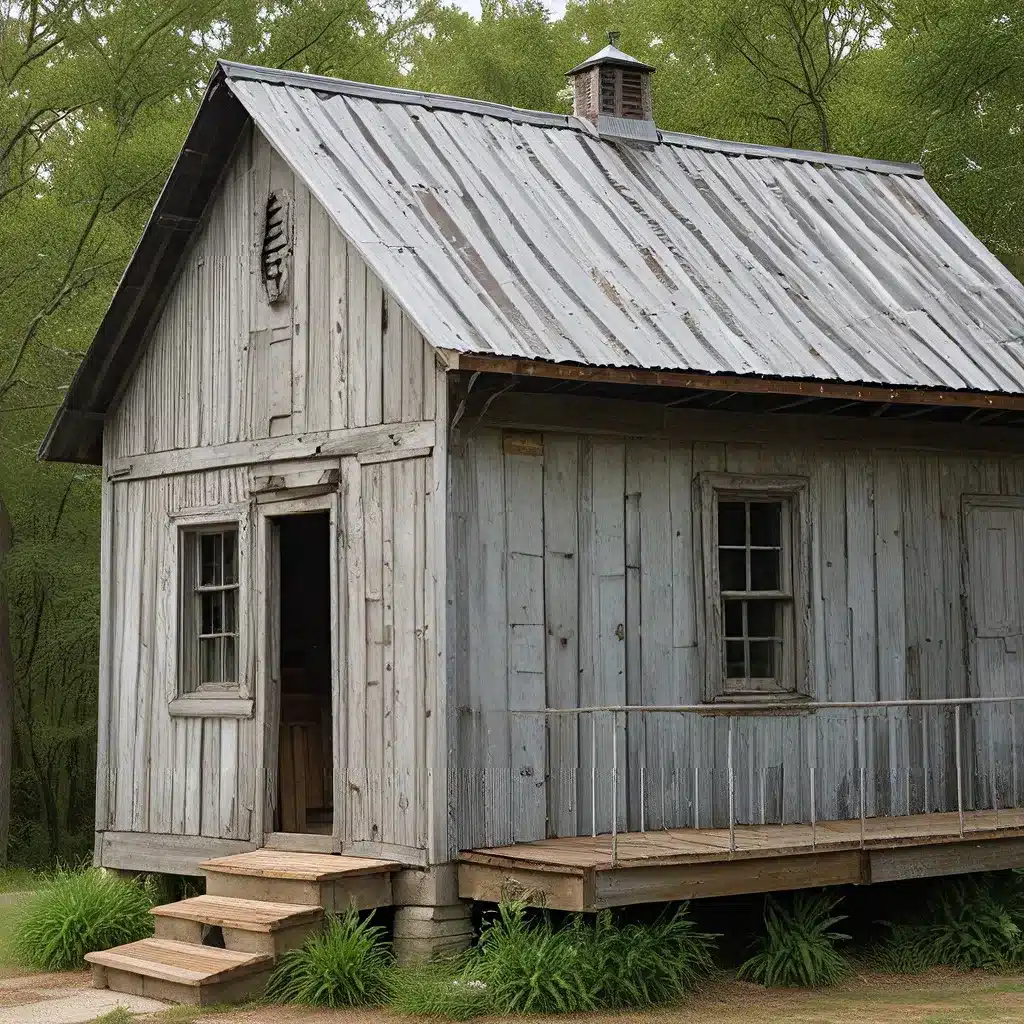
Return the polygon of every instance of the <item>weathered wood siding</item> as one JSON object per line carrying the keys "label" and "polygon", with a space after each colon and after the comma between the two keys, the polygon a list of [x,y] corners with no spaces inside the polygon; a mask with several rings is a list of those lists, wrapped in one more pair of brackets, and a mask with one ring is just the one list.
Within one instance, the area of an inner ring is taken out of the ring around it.
{"label": "weathered wood siding", "polygon": [[110,536],[109,624],[105,624],[104,639],[109,644],[108,677],[99,683],[107,689],[106,777],[97,778],[98,787],[107,786],[98,801],[97,830],[193,835],[248,840],[257,799],[255,719],[171,717],[168,704],[177,694],[173,628],[177,544],[170,518],[175,513],[248,501],[248,473],[243,470],[228,470],[109,484]]}
{"label": "weathered wood siding", "polygon": [[[453,608],[455,694],[459,725],[458,844],[463,848],[581,833],[610,831],[612,798],[611,715],[582,720],[507,715],[506,709],[628,704],[691,704],[703,702],[702,559],[692,480],[703,471],[806,476],[810,486],[813,696],[830,701],[931,698],[1000,692],[997,680],[967,674],[961,504],[963,494],[1024,494],[1024,459],[1012,456],[944,454],[885,445],[725,442],[468,428],[453,445],[449,593]],[[856,817],[860,809],[860,764],[856,714],[836,711],[735,720],[736,816],[742,822],[809,820],[812,759],[818,818]],[[726,718],[638,714],[618,727],[617,827],[648,827],[725,824],[728,816]],[[956,808],[952,711],[937,708],[869,713],[864,726],[865,808],[868,815]],[[1004,707],[964,713],[965,796],[987,807],[994,762],[1010,763],[1010,728],[989,729],[993,715],[1014,718]],[[1002,806],[1023,797],[1015,775],[999,784]]]}
{"label": "weathered wood siding", "polygon": [[[428,425],[445,402],[434,393],[439,377],[433,350],[260,133],[249,133],[228,170],[104,432],[105,466],[120,473],[104,482],[104,638],[97,829],[256,841],[265,782],[260,773],[259,708],[252,718],[171,716],[168,705],[176,695],[172,596],[177,590],[174,516],[228,504],[245,506],[285,464],[262,465],[255,450],[245,465],[189,473],[190,452],[227,443],[292,438],[384,424]],[[345,484],[337,571],[341,587],[336,628],[343,661],[335,736],[337,778],[345,780],[342,841],[418,852],[431,848],[430,813],[436,818],[435,856],[448,850],[446,788],[428,789],[427,751],[444,750],[444,738],[431,736],[428,726],[445,707],[437,682],[439,648],[433,555],[438,525],[433,506],[444,501],[444,462],[414,443],[380,456],[349,455],[340,462]],[[267,193],[283,189],[292,196],[293,245],[288,302],[267,303],[258,261]],[[247,695],[262,702],[253,667],[263,611],[252,602],[242,610],[249,623]],[[338,469],[339,460],[307,459],[293,466],[295,487],[317,482],[321,467]],[[256,516],[249,515],[249,594],[255,595]],[[168,452],[172,458],[132,466],[123,459]]]}
{"label": "weathered wood siding", "polygon": [[[112,457],[375,424],[433,418],[434,360],[432,350],[308,191],[258,131],[244,139],[189,250],[119,404],[106,426]],[[268,191],[283,190],[292,197],[293,251],[287,301],[271,305],[265,300],[259,257]]]}
{"label": "weathered wood siding", "polygon": [[348,701],[346,839],[353,844],[383,844],[408,850],[428,849],[427,761],[426,752],[428,714],[436,705],[427,683],[433,676],[432,588],[431,553],[431,459],[423,457],[347,467],[345,485],[348,616],[346,677]]}

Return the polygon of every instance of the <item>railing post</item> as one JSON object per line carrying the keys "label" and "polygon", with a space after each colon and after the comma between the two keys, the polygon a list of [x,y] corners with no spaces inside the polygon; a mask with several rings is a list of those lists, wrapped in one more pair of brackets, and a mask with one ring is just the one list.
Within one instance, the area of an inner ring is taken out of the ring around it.
{"label": "railing post", "polygon": [[959,829],[959,834],[962,839],[964,832],[964,821],[962,787],[961,744],[961,706],[958,702],[955,706],[955,749],[956,771],[957,800]]}
{"label": "railing post", "polygon": [[611,854],[611,861],[613,868],[616,864],[617,854],[617,792],[618,758],[617,733],[618,717],[619,712],[613,711],[611,715],[612,741],[612,763],[611,830],[612,841]]}
{"label": "railing post", "polygon": [[1011,755],[1011,806],[1015,807],[1018,806],[1018,774],[1016,750],[1016,708],[1011,704],[1010,709]]}
{"label": "railing post", "polygon": [[866,778],[865,761],[865,741],[864,737],[865,727],[865,713],[863,709],[858,710],[858,748],[859,770],[859,805],[860,827],[860,845],[863,850],[865,840],[865,782]]}
{"label": "railing post", "polygon": [[591,729],[591,806],[592,828],[592,837],[596,837],[596,809],[597,805],[596,796],[596,777],[597,765],[596,752],[597,748],[596,739],[596,720],[597,716],[596,712],[590,711]]}
{"label": "railing post", "polygon": [[699,811],[700,807],[699,798],[699,760],[696,756],[694,759],[694,795],[693,799],[694,805],[694,828],[699,828]]}
{"label": "railing post", "polygon": [[728,718],[727,753],[728,786],[729,830],[729,849],[731,853],[736,851],[734,819],[734,765],[733,761],[734,731],[734,724],[735,716],[730,714]]}
{"label": "railing post", "polygon": [[645,772],[646,750],[645,755],[640,764],[640,817],[639,824],[641,833],[646,832],[645,823]]}
{"label": "railing post", "polygon": [[811,827],[812,850],[816,848],[816,786],[815,782],[816,770],[817,724],[818,720],[816,714],[812,713],[810,723],[810,737],[808,746],[809,750],[808,758],[810,797]]}

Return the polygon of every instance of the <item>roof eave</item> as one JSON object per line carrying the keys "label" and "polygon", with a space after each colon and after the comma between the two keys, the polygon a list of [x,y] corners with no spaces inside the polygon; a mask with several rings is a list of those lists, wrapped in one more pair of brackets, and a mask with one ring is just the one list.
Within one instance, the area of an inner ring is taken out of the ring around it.
{"label": "roof eave", "polygon": [[226,86],[223,68],[217,65],[180,152],[163,187],[144,230],[93,339],[39,448],[40,460],[98,464],[102,461],[102,423],[139,353],[144,334],[178,268],[181,259],[249,115]]}

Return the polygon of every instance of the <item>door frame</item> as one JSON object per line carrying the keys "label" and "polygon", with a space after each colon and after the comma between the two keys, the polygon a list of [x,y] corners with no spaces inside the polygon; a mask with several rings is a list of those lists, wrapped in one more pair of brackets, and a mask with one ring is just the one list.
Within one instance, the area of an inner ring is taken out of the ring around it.
{"label": "door frame", "polygon": [[[305,489],[299,494],[285,490],[257,496],[255,506],[256,534],[255,583],[250,609],[260,640],[256,645],[256,683],[257,733],[260,749],[258,778],[265,780],[257,800],[255,832],[262,845],[303,852],[340,853],[345,815],[339,799],[346,791],[342,774],[348,761],[339,741],[345,740],[345,698],[342,688],[345,627],[341,614],[339,535],[342,520],[339,489],[331,488],[312,493]],[[273,832],[278,795],[278,765],[280,706],[280,618],[278,608],[280,585],[280,557],[279,532],[275,519],[286,516],[328,512],[329,518],[331,657],[331,723],[334,805],[332,835]]]}

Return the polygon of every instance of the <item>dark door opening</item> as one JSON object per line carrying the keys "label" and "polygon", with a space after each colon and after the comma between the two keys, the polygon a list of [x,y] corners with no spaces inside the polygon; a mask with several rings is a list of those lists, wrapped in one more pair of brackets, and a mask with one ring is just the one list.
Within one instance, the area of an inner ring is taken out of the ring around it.
{"label": "dark door opening", "polygon": [[330,558],[330,514],[323,512],[279,517],[277,524],[279,529],[280,659],[280,712],[277,829],[284,832],[331,834],[333,825],[333,774],[331,683]]}

